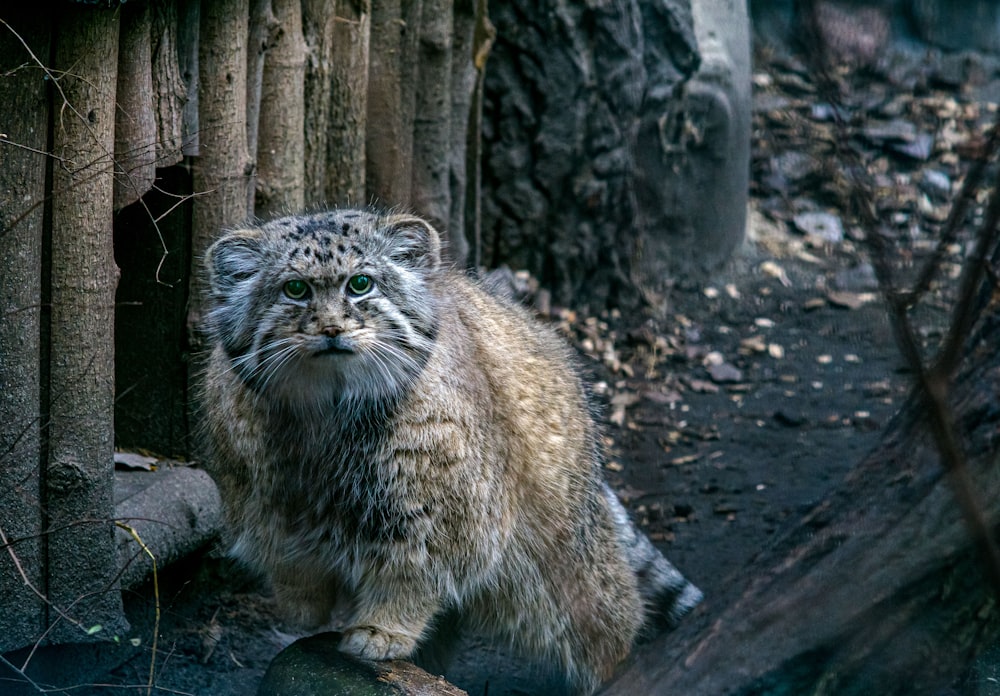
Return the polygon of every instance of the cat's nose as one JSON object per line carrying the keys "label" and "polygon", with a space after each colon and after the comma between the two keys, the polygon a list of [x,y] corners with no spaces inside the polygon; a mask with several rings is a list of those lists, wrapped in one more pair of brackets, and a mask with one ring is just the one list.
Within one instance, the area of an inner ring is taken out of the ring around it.
{"label": "cat's nose", "polygon": [[332,338],[337,336],[341,334],[343,330],[341,327],[334,325],[328,325],[321,328],[321,333],[328,336]]}

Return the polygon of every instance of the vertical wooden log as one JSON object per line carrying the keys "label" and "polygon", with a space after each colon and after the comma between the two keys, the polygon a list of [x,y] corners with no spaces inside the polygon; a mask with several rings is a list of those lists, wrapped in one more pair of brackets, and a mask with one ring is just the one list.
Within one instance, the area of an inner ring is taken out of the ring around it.
{"label": "vertical wooden log", "polygon": [[304,96],[305,110],[304,115],[304,171],[305,181],[304,202],[307,207],[314,208],[322,206],[326,202],[328,183],[327,156],[331,111],[331,100],[334,36],[337,7],[337,0],[302,0],[302,20],[306,51],[306,66]]}
{"label": "vertical wooden log", "polygon": [[334,29],[334,55],[331,79],[331,112],[328,143],[327,168],[327,201],[332,204],[356,204],[366,202],[365,193],[367,162],[366,154],[371,16],[371,0],[339,0],[337,9],[338,13]]}
{"label": "vertical wooden log", "polygon": [[400,0],[402,37],[401,50],[399,57],[400,82],[401,136],[400,150],[403,154],[404,171],[400,173],[400,178],[406,183],[403,192],[406,198],[398,203],[410,206],[411,202],[413,170],[414,125],[417,87],[419,75],[420,45],[423,0]]}
{"label": "vertical wooden log", "polygon": [[476,72],[473,61],[473,37],[475,24],[476,0],[455,0],[453,11],[453,33],[451,89],[451,144],[449,152],[450,204],[449,223],[449,238],[455,263],[463,267],[470,262],[469,238],[466,233],[465,212],[467,189],[467,146],[471,104],[476,82]]}
{"label": "vertical wooden log", "polygon": [[182,113],[182,155],[187,156],[197,156],[200,150],[199,131],[199,93],[200,89],[199,72],[199,44],[201,5],[201,0],[178,0],[178,65],[185,88],[185,100]]}
{"label": "vertical wooden log", "polygon": [[154,114],[156,118],[157,136],[155,155],[157,167],[168,167],[180,162],[183,157],[181,150],[182,136],[182,119],[186,90],[180,72],[178,60],[178,0],[166,0],[161,2],[152,3],[152,14],[151,27],[152,75],[154,94]]}
{"label": "vertical wooden log", "polygon": [[257,152],[256,214],[264,218],[275,217],[283,213],[298,212],[304,207],[304,115],[305,43],[302,30],[301,0],[273,0],[273,7],[277,23],[273,41],[268,49],[264,65],[261,95],[259,133]]}
{"label": "vertical wooden log", "polygon": [[46,74],[32,59],[20,39],[24,40],[37,57],[48,57],[51,38],[50,22],[39,13],[12,8],[4,17],[9,26],[0,26],[0,115],[6,133],[0,141],[0,511],[0,528],[12,546],[0,550],[0,653],[33,643],[44,631],[46,609],[22,579],[10,553],[14,553],[29,582],[43,589],[42,512],[40,482],[40,331],[43,205],[45,195],[48,107]]}
{"label": "vertical wooden log", "polygon": [[404,148],[404,144],[411,143],[412,122],[407,122],[403,101],[403,71],[402,60],[405,50],[405,27],[402,17],[402,0],[379,0],[373,3],[369,60],[368,108],[366,150],[366,188],[368,197],[392,205],[408,205],[411,185],[410,165],[412,153]]}
{"label": "vertical wooden log", "polygon": [[127,3],[120,8],[121,18],[120,49],[118,53],[118,81],[114,114],[115,162],[114,209],[118,210],[136,201],[151,188],[155,177],[157,131],[154,110],[150,37],[151,33],[151,9],[148,3]]}
{"label": "vertical wooden log", "polygon": [[192,260],[195,265],[191,275],[188,318],[193,349],[197,352],[203,347],[198,330],[205,295],[200,264],[208,247],[223,228],[242,223],[252,212],[248,208],[252,164],[247,149],[247,60],[249,0],[214,0],[202,5],[199,43],[200,91],[199,99],[200,155],[194,166],[194,189],[197,196],[194,201],[192,227]]}
{"label": "vertical wooden log", "polygon": [[477,269],[482,263],[483,246],[481,225],[482,187],[482,121],[486,62],[496,37],[496,29],[489,19],[488,0],[476,0],[476,10],[473,37],[473,63],[475,71],[475,82],[470,107],[467,135],[467,161],[466,168],[467,176],[465,216],[466,236],[473,248],[472,265]]}
{"label": "vertical wooden log", "polygon": [[449,256],[459,265],[463,264],[465,255],[463,230],[450,230],[451,193],[450,180],[452,48],[453,16],[453,0],[423,0],[423,14],[420,30],[418,86],[416,90],[413,141],[412,200],[414,210],[429,220],[447,239]]}
{"label": "vertical wooden log", "polygon": [[[51,330],[50,334],[48,460],[45,481],[45,501],[49,530],[47,541],[49,621],[56,624],[49,637],[54,642],[82,641],[99,626],[98,636],[117,635],[125,626],[118,587],[113,498],[114,307],[118,271],[113,254],[113,164],[116,80],[119,28],[118,13],[110,9],[67,5],[60,11],[53,63],[58,79],[54,112],[51,235]],[[79,623],[65,621],[55,608],[73,617]]]}
{"label": "vertical wooden log", "polygon": [[247,150],[253,166],[249,191],[249,210],[253,213],[255,201],[255,184],[257,172],[258,144],[262,89],[265,57],[273,41],[277,26],[277,21],[273,13],[272,0],[250,0],[249,13],[249,27],[246,76],[246,134]]}

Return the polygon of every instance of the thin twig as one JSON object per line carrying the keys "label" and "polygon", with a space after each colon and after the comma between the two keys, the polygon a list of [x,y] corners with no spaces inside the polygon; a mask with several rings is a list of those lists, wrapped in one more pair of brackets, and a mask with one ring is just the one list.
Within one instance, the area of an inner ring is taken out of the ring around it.
{"label": "thin twig", "polygon": [[149,675],[147,686],[147,696],[151,694],[154,686],[155,676],[155,666],[157,650],[159,629],[161,614],[156,557],[144,543],[134,528],[121,522],[115,522],[116,526],[128,532],[136,542],[149,557],[152,563],[152,569],[155,615]]}

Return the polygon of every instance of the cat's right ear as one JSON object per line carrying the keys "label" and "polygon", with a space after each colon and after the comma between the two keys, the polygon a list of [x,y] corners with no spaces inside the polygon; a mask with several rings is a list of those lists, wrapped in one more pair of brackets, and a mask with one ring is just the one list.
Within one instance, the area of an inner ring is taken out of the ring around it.
{"label": "cat's right ear", "polygon": [[213,293],[226,293],[238,284],[251,278],[261,269],[263,253],[258,231],[253,230],[238,230],[227,233],[211,245],[206,253],[206,266],[209,276],[209,283]]}

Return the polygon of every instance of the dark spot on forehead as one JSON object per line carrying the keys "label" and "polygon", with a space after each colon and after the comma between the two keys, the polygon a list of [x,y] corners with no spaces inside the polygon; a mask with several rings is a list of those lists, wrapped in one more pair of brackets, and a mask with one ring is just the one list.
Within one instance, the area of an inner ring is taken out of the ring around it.
{"label": "dark spot on forehead", "polygon": [[344,244],[340,242],[337,246],[337,249],[340,254],[344,254],[346,252],[346,248]]}
{"label": "dark spot on forehead", "polygon": [[348,222],[344,222],[342,226],[341,231],[344,236],[350,236],[354,231],[352,226]]}

